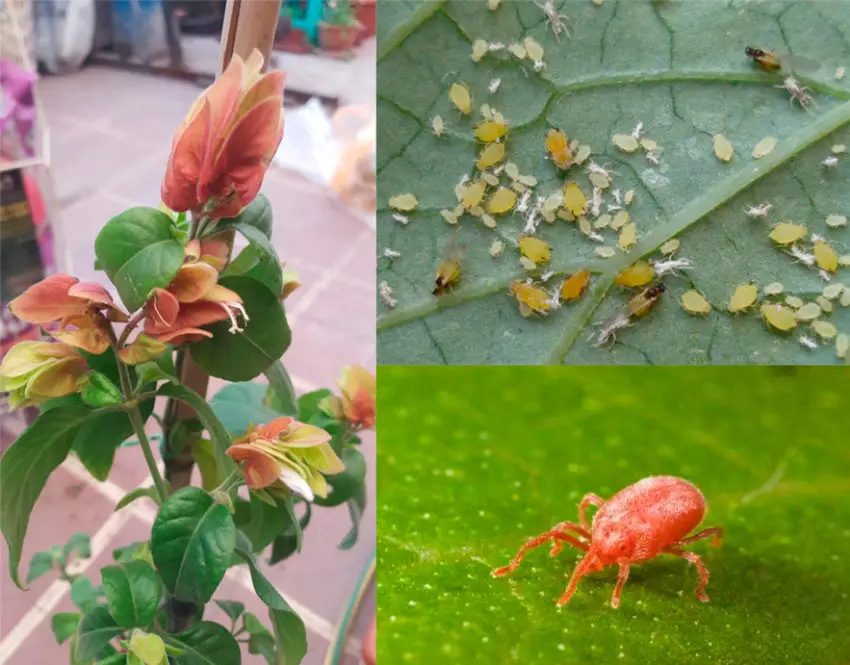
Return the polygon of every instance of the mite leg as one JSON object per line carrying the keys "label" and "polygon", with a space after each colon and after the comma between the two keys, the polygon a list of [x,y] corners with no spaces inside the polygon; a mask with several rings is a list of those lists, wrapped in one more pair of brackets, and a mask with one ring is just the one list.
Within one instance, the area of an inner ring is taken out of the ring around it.
{"label": "mite leg", "polygon": [[560,597],[556,604],[559,608],[568,603],[573,595],[581,578],[587,574],[591,567],[591,555],[589,554],[584,556],[574,570],[564,594]]}
{"label": "mite leg", "polygon": [[663,550],[665,552],[686,559],[694,565],[697,569],[700,581],[696,589],[696,594],[701,602],[709,602],[709,598],[705,592],[705,588],[709,581],[710,575],[708,570],[700,557],[696,553],[679,549],[674,547]]}
{"label": "mite leg", "polygon": [[508,565],[496,569],[491,572],[492,577],[500,577],[508,574],[513,571],[519,566],[527,551],[540,546],[551,540],[556,542],[560,539],[582,549],[586,550],[588,546],[584,546],[578,540],[568,535],[567,531],[574,531],[584,536],[584,530],[579,526],[573,523],[567,522],[562,522],[546,532],[535,538],[531,539],[524,544],[514,558]]}
{"label": "mite leg", "polygon": [[693,535],[675,542],[673,546],[681,546],[692,543],[705,538],[713,537],[712,546],[719,546],[722,542],[724,531],[722,527],[711,527],[703,530]]}
{"label": "mite leg", "polygon": [[550,556],[555,557],[562,551],[564,542],[565,542],[583,551],[588,551],[589,547],[588,542],[576,538],[566,533],[557,534],[553,539],[553,544],[550,552]]}
{"label": "mite leg", "polygon": [[629,563],[619,563],[619,576],[611,600],[611,608],[619,608],[622,591],[625,583],[628,578],[630,568]]}
{"label": "mite leg", "polygon": [[589,506],[601,507],[606,502],[600,496],[590,493],[585,495],[581,501],[578,510],[580,523],[586,530],[590,530],[590,524],[587,519],[586,515],[586,511]]}

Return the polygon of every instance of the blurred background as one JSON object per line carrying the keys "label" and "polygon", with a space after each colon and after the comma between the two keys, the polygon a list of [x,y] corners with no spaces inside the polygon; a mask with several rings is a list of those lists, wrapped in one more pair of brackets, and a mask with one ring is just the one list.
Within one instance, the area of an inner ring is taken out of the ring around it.
{"label": "blurred background", "polygon": [[[4,305],[49,272],[68,272],[84,280],[106,281],[94,268],[94,239],[105,222],[128,207],[160,204],[159,190],[173,134],[194,100],[218,73],[226,3],[222,0],[0,0],[0,238],[0,295],[2,299],[2,350],[39,332],[14,320]],[[299,393],[333,385],[343,366],[357,363],[374,372],[375,268],[374,201],[375,0],[283,0],[270,67],[287,71],[285,138],[262,187],[273,206],[275,225],[272,239],[282,260],[299,272],[302,285],[286,302],[294,342],[283,358]],[[327,646],[374,548],[374,433],[366,432],[363,446],[370,468],[368,505],[356,547],[344,552],[336,548],[351,526],[345,511],[316,509],[302,553],[269,569],[270,577],[306,622],[310,647],[304,665],[324,664]],[[64,542],[77,530],[91,534],[93,553],[81,572],[110,563],[112,549],[147,537],[153,515],[142,510],[111,512],[118,498],[141,483],[147,474],[139,448],[120,448],[109,482],[97,483],[71,458],[53,475],[33,514],[24,557]],[[4,573],[0,579],[0,664],[47,665],[68,661],[67,645],[57,646],[50,627],[50,614],[73,609],[67,586],[46,575],[21,593]],[[375,613],[373,589],[358,613],[341,663],[359,663],[360,643]],[[251,612],[266,616],[245,578],[228,575],[215,597],[243,601]],[[0,403],[0,439],[4,451],[27,425],[27,412],[11,413]],[[262,657],[244,654],[245,664],[264,663]],[[223,383],[212,379],[208,395],[214,395]],[[0,567],[6,568],[4,547]]]}

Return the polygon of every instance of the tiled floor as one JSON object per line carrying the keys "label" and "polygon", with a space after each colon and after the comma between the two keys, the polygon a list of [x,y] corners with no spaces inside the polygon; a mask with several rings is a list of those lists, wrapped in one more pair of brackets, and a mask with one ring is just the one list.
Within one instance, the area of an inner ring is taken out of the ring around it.
{"label": "tiled floor", "polygon": [[[158,205],[160,182],[172,134],[200,90],[189,83],[94,67],[66,77],[46,78],[39,86],[52,132],[52,168],[65,251],[65,270],[85,279],[103,280],[93,267],[93,241],[100,227],[114,215],[133,205]],[[283,358],[300,392],[332,384],[344,365],[354,363],[374,369],[374,301],[375,234],[322,187],[272,167],[263,188],[275,212],[274,243],[282,259],[301,272],[303,286],[286,303],[294,341]],[[116,499],[146,480],[146,471],[139,448],[120,449],[110,482],[95,483],[73,459],[52,476],[34,511],[24,553],[24,567],[31,553],[65,541],[75,531],[88,531],[93,537],[93,558],[85,562],[95,583],[100,581],[96,570],[111,559],[112,548],[148,537],[153,512],[141,504],[113,514]],[[369,464],[369,503],[356,547],[344,553],[335,548],[350,526],[346,508],[315,510],[301,554],[268,570],[271,579],[301,613],[308,626],[310,649],[304,665],[321,664],[330,636],[375,545],[374,435],[368,434],[362,447]],[[9,665],[52,665],[67,661],[67,646],[57,646],[50,630],[50,613],[71,609],[66,585],[42,577],[26,592],[18,591],[4,574],[0,583],[0,662]],[[260,616],[265,614],[247,589],[245,577],[234,573],[220,587],[217,598],[241,600]],[[356,664],[359,642],[374,612],[374,591],[356,620],[345,664]],[[245,653],[243,663],[257,665],[265,661]],[[0,570],[6,570],[5,548],[0,548]]]}

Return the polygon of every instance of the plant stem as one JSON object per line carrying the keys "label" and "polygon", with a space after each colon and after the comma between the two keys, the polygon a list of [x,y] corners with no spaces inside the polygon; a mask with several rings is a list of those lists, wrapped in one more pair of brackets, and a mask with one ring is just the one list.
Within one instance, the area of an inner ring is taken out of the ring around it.
{"label": "plant stem", "polygon": [[145,457],[145,459],[156,487],[161,504],[165,502],[168,496],[168,492],[155,460],[150,443],[144,430],[144,425],[138,407],[133,407],[128,413],[138,438]]}
{"label": "plant stem", "polygon": [[130,318],[122,332],[116,343],[117,349],[119,350],[123,347],[132,331],[136,328],[138,324],[145,316],[145,310],[143,309],[137,312]]}

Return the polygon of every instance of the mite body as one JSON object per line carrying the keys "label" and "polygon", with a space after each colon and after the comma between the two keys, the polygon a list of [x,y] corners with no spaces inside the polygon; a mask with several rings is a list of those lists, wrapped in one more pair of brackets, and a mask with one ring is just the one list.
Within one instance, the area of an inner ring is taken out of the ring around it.
{"label": "mite body", "polygon": [[[720,544],[724,530],[719,527],[708,528],[688,536],[703,520],[707,509],[705,498],[696,486],[684,479],[666,476],[652,476],[628,486],[607,501],[594,494],[587,494],[578,505],[579,522],[561,522],[545,533],[526,542],[509,565],[492,571],[492,577],[501,577],[517,569],[527,550],[552,542],[550,556],[556,556],[566,543],[586,552],[575,568],[566,590],[557,603],[559,607],[570,601],[581,578],[591,573],[613,565],[619,566],[619,575],[611,601],[612,608],[619,607],[621,594],[632,564],[644,562],[662,554],[668,554],[686,559],[696,567],[699,577],[696,593],[701,602],[710,602],[704,590],[709,580],[709,572],[698,555],[686,549],[687,544],[712,536],[715,544]],[[599,507],[590,524],[587,519],[586,511],[591,506]]]}

